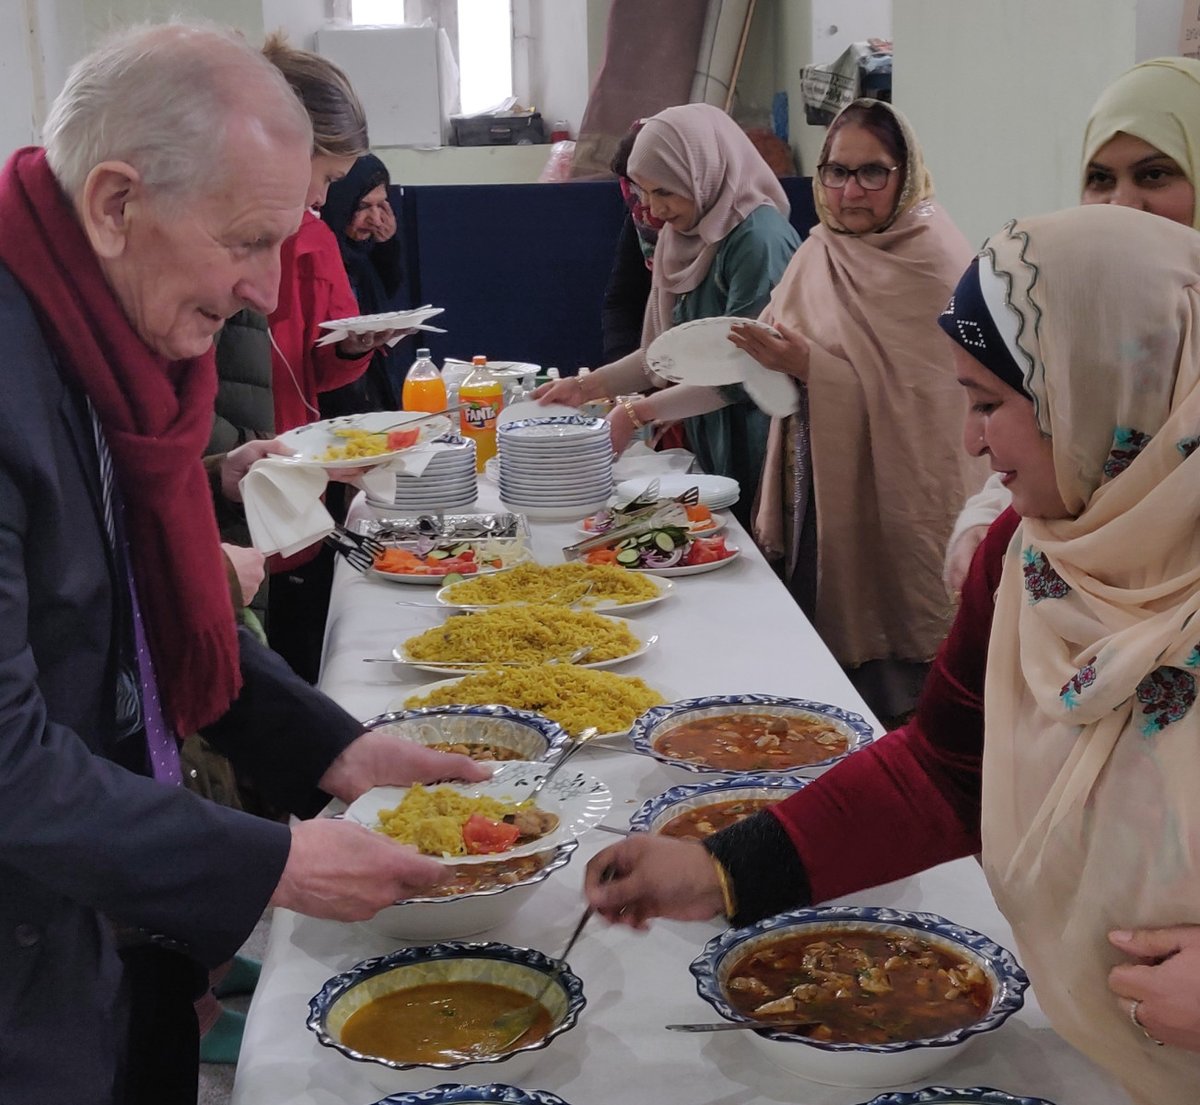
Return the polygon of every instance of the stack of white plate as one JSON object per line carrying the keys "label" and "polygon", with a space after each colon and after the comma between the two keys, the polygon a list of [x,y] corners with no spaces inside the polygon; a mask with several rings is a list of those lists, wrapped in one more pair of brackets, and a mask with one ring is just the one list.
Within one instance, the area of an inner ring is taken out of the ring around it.
{"label": "stack of white plate", "polygon": [[476,451],[474,441],[447,435],[431,447],[437,451],[420,476],[396,474],[394,496],[389,500],[367,496],[368,503],[377,509],[405,513],[443,512],[463,509],[475,503],[478,492],[475,464]]}
{"label": "stack of white plate", "polygon": [[657,488],[657,494],[664,498],[674,498],[683,494],[691,488],[696,487],[699,493],[699,502],[714,510],[723,509],[737,502],[740,494],[740,488],[737,481],[729,477],[697,473],[665,473],[660,476],[625,480],[617,485],[616,494],[619,501],[630,501]]}
{"label": "stack of white plate", "polygon": [[603,419],[571,415],[520,419],[500,425],[497,432],[498,444],[500,498],[505,506],[539,520],[562,521],[580,518],[599,509],[607,502],[612,490],[612,445],[608,425]]}

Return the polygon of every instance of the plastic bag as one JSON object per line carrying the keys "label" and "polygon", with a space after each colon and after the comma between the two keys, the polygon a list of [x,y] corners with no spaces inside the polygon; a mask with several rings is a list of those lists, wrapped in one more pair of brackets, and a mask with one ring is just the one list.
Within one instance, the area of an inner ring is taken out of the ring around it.
{"label": "plastic bag", "polygon": [[538,182],[565,182],[571,180],[571,168],[574,156],[575,144],[573,140],[558,141],[552,145],[548,159],[538,178]]}

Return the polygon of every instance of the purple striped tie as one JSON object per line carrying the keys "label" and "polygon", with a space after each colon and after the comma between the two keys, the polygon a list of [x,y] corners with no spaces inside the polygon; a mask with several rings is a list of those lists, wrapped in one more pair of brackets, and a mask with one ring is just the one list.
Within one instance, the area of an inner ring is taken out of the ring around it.
{"label": "purple striped tie", "polygon": [[126,567],[130,592],[135,635],[136,656],[142,699],[146,741],[153,778],[157,781],[168,785],[179,786],[182,782],[178,745],[175,736],[168,726],[163,715],[157,689],[152,657],[149,650],[135,583],[126,556]]}

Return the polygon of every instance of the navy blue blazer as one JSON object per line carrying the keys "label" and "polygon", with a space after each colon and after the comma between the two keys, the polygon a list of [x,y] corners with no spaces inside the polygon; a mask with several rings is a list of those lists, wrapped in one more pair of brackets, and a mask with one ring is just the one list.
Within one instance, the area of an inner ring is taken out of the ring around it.
{"label": "navy blue blazer", "polygon": [[[280,877],[291,843],[288,827],[216,805],[182,789],[162,786],[144,774],[144,738],[115,739],[115,681],[121,636],[128,633],[125,590],[105,534],[91,421],[81,396],[63,380],[26,295],[0,265],[0,616],[0,1091],[0,1102],[45,1105],[111,1105],[118,1066],[125,1051],[119,962],[111,922],[171,938],[206,967],[228,960],[256,924]],[[204,734],[253,778],[275,803],[302,814],[315,812],[323,800],[315,784],[335,756],[362,731],[357,721],[293,674],[282,661],[243,632],[239,638],[245,687],[228,714]]]}

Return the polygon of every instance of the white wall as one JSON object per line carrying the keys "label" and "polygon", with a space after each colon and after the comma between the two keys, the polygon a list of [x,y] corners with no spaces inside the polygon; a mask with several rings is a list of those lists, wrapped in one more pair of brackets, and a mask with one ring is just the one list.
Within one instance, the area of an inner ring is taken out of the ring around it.
{"label": "white wall", "polygon": [[1138,61],[1161,56],[1176,55],[1180,52],[1180,28],[1185,0],[1138,0],[1136,24],[1136,57]]}
{"label": "white wall", "polygon": [[530,71],[530,100],[541,113],[548,130],[557,119],[567,120],[572,136],[578,134],[589,92],[589,13],[587,0],[528,0],[533,46]]}
{"label": "white wall", "polygon": [[0,117],[0,159],[5,158],[12,149],[34,143],[37,131],[36,116],[37,94],[35,68],[30,53],[31,47],[37,48],[31,33],[25,4],[8,3],[0,5],[0,101],[5,105]]}
{"label": "white wall", "polygon": [[1062,208],[1078,202],[1080,148],[1085,121],[1100,90],[1135,61],[1136,0],[902,0],[896,5],[894,37],[897,61],[893,89],[894,102],[907,114],[920,138],[941,200],[973,245],[980,242],[1010,218]]}

